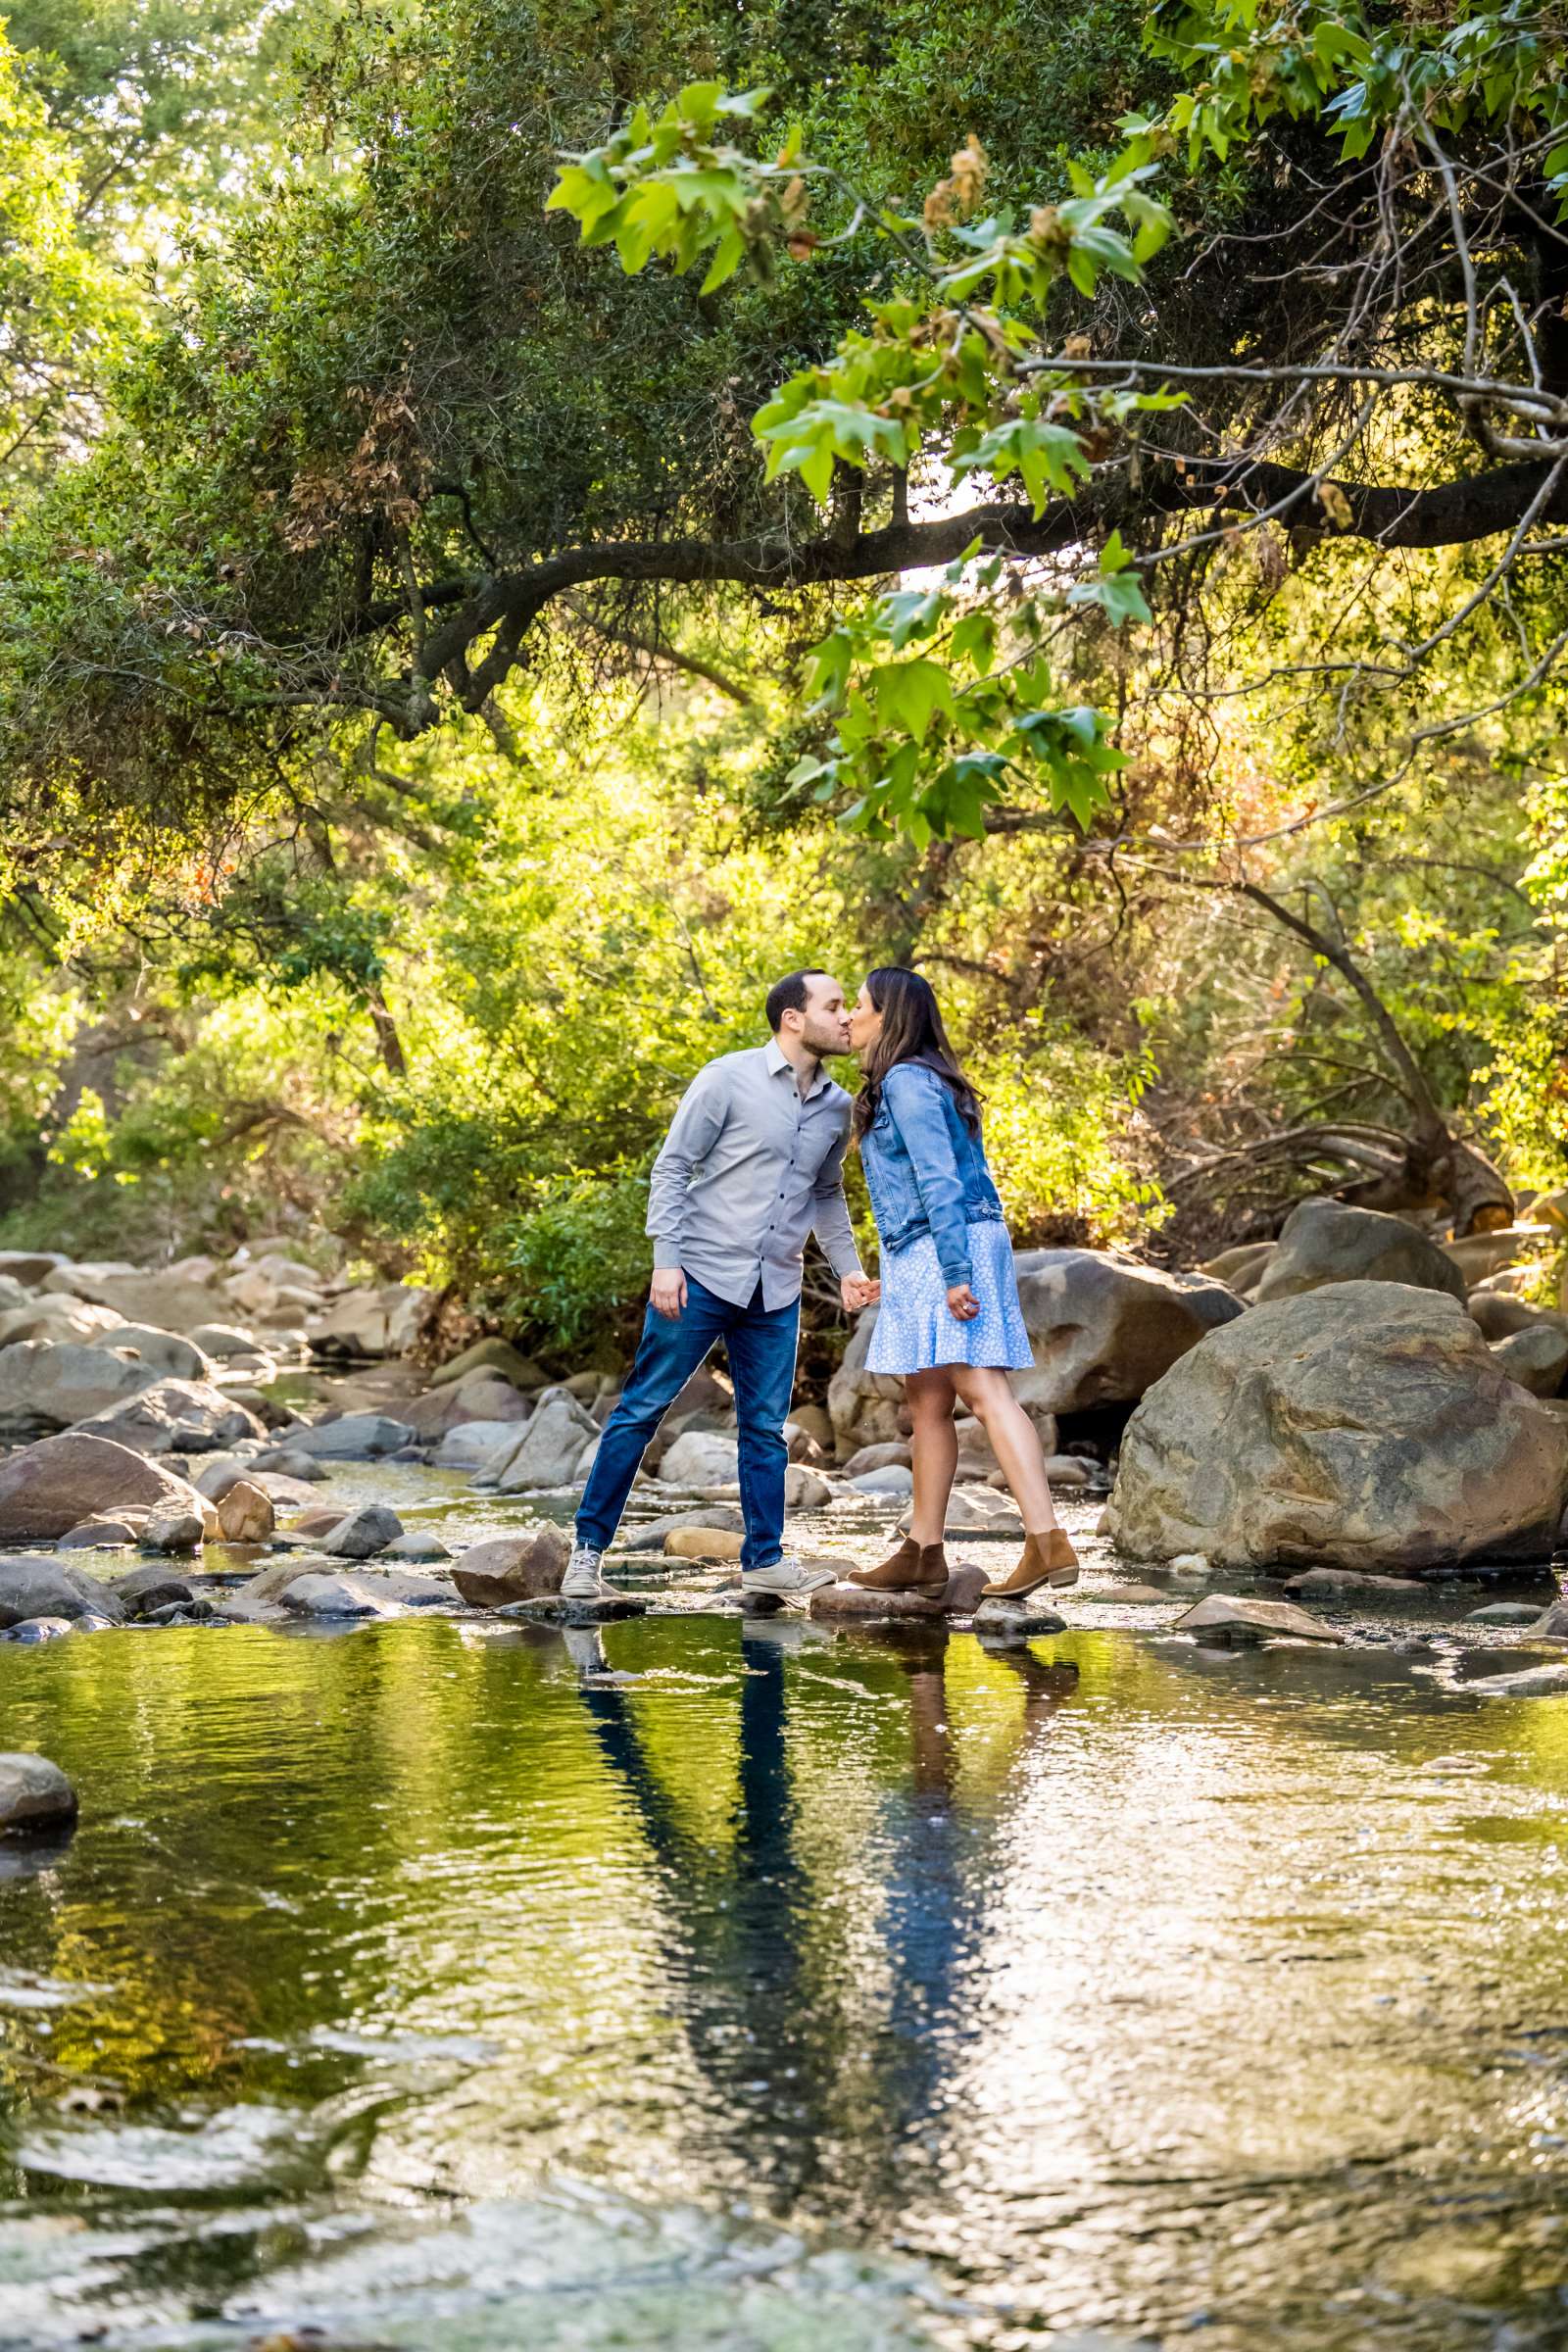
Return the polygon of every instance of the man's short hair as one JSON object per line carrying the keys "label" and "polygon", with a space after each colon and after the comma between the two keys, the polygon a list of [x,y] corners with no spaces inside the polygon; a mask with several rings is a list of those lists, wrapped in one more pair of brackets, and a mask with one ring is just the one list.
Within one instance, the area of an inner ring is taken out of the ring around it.
{"label": "man's short hair", "polygon": [[789,974],[775,982],[768,991],[765,1003],[765,1016],[770,1033],[777,1034],[786,1010],[805,1011],[808,1003],[809,982],[812,978],[828,976],[817,967],[808,967]]}

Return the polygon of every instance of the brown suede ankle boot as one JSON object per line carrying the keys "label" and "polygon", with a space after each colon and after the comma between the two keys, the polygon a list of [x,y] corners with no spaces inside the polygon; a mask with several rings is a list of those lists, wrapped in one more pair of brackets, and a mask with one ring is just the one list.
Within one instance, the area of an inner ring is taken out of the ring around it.
{"label": "brown suede ankle boot", "polygon": [[875,1567],[852,1572],[845,1581],[864,1589],[914,1592],[928,1597],[942,1594],[950,1578],[943,1544],[921,1547],[910,1538],[906,1538],[897,1550]]}
{"label": "brown suede ankle boot", "polygon": [[1021,1559],[1007,1578],[985,1586],[981,1598],[1021,1598],[1042,1586],[1066,1587],[1076,1583],[1080,1569],[1077,1556],[1065,1533],[1057,1527],[1041,1536],[1028,1535]]}

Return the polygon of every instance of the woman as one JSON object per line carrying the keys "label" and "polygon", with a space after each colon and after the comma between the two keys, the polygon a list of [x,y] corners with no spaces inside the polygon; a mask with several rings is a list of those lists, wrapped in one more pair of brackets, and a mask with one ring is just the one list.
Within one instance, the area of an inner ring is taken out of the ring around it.
{"label": "woman", "polygon": [[930,984],[911,970],[884,966],[869,973],[851,1016],[850,1041],[864,1073],[853,1115],[883,1252],[880,1308],[864,1368],[870,1373],[903,1375],[912,1419],[913,1510],[909,1535],[889,1559],[850,1580],[865,1587],[935,1594],[946,1588],[945,1517],[958,1454],[953,1412],[957,1398],[983,1425],[1020,1511],[1027,1536],[1022,1558],[1009,1576],[985,1588],[986,1597],[1019,1598],[1043,1585],[1069,1586],[1079,1575],[1076,1554],[1056,1520],[1035,1428],[1011,1392],[1005,1373],[1033,1365],[1003,1210],[983,1153],[978,1099],[956,1062]]}

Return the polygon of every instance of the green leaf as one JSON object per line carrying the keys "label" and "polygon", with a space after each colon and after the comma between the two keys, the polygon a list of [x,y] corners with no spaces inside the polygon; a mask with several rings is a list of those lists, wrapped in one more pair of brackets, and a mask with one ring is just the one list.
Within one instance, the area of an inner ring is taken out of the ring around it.
{"label": "green leaf", "polygon": [[936,710],[953,711],[952,682],[946,669],[933,660],[921,659],[906,663],[882,665],[871,671],[866,687],[874,702],[879,723],[886,729],[903,731],[916,743],[923,743]]}

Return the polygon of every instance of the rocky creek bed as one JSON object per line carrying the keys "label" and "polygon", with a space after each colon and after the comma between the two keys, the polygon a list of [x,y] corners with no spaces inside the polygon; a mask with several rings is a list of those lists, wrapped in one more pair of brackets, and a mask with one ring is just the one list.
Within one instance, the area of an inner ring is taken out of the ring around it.
{"label": "rocky creek bed", "polygon": [[[331,2343],[453,2346],[1142,2345],[1178,2341],[1447,2352],[1560,2343],[1568,2270],[1568,2006],[1559,1949],[1568,1839],[1568,1717],[1552,1701],[1501,1693],[1502,1677],[1562,1664],[1568,1650],[1475,1611],[1536,1612],[1550,1589],[1516,1570],[1406,1592],[1321,1590],[1305,1603],[1330,1642],[1174,1633],[1206,1589],[1289,1609],[1281,1582],[1119,1562],[1073,1502],[1086,1572],[1054,1637],[998,1643],[956,1621],[874,1627],[715,1615],[712,1570],[631,1553],[614,1573],[654,1598],[655,1614],[577,1632],[467,1612],[117,1628],[0,1651],[0,1748],[54,1756],[80,1795],[74,1837],[0,1849],[0,2077],[4,2081],[0,2344],[216,2348],[318,2326]],[[455,1549],[565,1513],[570,1497],[487,1495],[426,1464],[335,1464],[314,1493],[342,1509],[378,1502]],[[885,1543],[899,1503],[857,1494],[796,1524],[806,1547],[865,1560]],[[256,1561],[208,1544],[200,1567],[240,1578]],[[950,1548],[983,1562],[1002,1548],[975,1537]]]}

